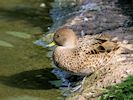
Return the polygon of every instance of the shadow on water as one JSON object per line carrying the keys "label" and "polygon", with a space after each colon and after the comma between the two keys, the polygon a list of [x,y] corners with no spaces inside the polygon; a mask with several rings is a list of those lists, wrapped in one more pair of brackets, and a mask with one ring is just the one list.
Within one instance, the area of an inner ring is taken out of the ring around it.
{"label": "shadow on water", "polygon": [[119,6],[122,10],[122,13],[127,16],[129,16],[129,19],[131,20],[127,21],[126,26],[128,27],[133,26],[133,0],[118,0],[117,5],[118,3],[118,8]]}
{"label": "shadow on water", "polygon": [[57,80],[56,76],[51,73],[52,68],[48,68],[44,69],[34,70],[22,72],[14,75],[8,76],[0,76],[0,83],[1,83],[8,86],[13,87],[24,89],[33,89],[37,90],[50,89],[57,88],[53,86],[48,82],[51,80]]}

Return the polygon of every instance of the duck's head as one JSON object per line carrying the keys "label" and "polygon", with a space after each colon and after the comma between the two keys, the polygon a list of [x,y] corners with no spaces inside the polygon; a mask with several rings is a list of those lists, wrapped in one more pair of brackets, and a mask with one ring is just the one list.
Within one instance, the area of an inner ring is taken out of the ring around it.
{"label": "duck's head", "polygon": [[68,47],[72,48],[70,47],[75,47],[77,42],[77,37],[75,33],[74,33],[72,29],[66,28],[61,28],[57,30],[54,35],[53,40],[58,46]]}

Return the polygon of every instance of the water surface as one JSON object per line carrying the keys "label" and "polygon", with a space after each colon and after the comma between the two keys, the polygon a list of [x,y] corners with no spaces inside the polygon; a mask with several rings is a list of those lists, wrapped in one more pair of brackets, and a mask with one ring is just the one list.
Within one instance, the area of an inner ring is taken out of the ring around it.
{"label": "water surface", "polygon": [[52,69],[50,64],[51,62],[46,56],[47,50],[41,47],[39,47],[33,44],[34,41],[42,36],[42,34],[46,32],[48,27],[50,26],[52,22],[49,16],[50,1],[45,1],[46,6],[41,8],[40,5],[44,0],[1,0],[0,3],[0,100],[59,100],[60,98],[60,93],[58,89],[53,86],[49,83],[50,80],[54,80],[57,78],[52,74],[50,73]]}

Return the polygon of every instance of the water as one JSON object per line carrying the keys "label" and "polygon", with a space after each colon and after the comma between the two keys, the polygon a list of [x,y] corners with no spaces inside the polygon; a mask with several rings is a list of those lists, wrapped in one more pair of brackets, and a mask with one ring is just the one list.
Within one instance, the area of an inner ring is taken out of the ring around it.
{"label": "water", "polygon": [[[1,0],[0,3],[0,100],[60,100],[61,95],[59,90],[55,87],[50,84],[49,81],[52,80],[56,80],[56,78],[51,72],[52,68],[51,67],[51,62],[46,56],[46,55],[48,51],[45,49],[34,44],[32,43],[36,40],[41,37],[42,37],[42,34],[46,32],[48,27],[52,24],[52,22],[50,18],[48,13],[49,11],[51,1],[37,0]],[[44,2],[46,6],[44,7],[40,7],[41,2],[42,3]]]}

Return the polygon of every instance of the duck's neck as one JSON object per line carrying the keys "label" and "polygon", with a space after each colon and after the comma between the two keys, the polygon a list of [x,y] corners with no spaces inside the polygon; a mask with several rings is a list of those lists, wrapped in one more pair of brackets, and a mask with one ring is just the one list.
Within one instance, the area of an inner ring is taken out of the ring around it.
{"label": "duck's neck", "polygon": [[77,44],[75,43],[67,43],[67,41],[64,45],[64,46],[61,47],[68,48],[75,48]]}
{"label": "duck's neck", "polygon": [[61,56],[67,55],[65,56],[70,55],[74,52],[72,51],[75,50],[75,47],[71,46],[58,46],[55,50],[56,54],[60,55]]}
{"label": "duck's neck", "polygon": [[70,36],[69,41],[66,41],[63,46],[65,48],[75,48],[77,45],[77,40],[78,42],[76,35],[75,37],[71,37]]}

